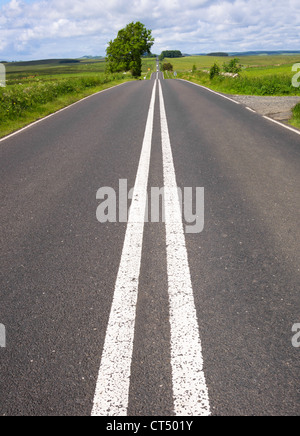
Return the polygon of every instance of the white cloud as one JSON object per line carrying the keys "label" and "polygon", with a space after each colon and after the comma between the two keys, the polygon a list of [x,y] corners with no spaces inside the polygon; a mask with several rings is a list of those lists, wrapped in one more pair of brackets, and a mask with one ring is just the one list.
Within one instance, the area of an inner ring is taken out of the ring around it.
{"label": "white cloud", "polygon": [[10,0],[0,7],[0,58],[27,59],[53,57],[70,57],[88,54],[105,54],[106,45],[108,41],[116,36],[118,30],[130,22],[138,20],[153,30],[156,41],[153,51],[158,53],[164,49],[172,48],[191,53],[223,50],[236,51],[247,49],[299,49],[300,27],[299,0],[223,0],[166,0],[162,1],[156,0],[81,0]]}

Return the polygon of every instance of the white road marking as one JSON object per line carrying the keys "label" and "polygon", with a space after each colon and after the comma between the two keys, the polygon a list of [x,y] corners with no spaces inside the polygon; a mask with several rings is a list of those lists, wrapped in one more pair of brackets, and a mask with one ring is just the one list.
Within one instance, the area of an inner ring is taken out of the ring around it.
{"label": "white road marking", "polygon": [[256,111],[249,107],[246,107],[246,109],[254,113],[258,113]]}
{"label": "white road marking", "polygon": [[118,275],[116,282],[113,302],[109,321],[107,329],[105,342],[94,399],[92,416],[127,416],[128,398],[130,381],[136,311],[138,292],[143,238],[149,170],[153,129],[155,100],[157,83],[155,80],[153,89],[139,165],[134,190],[125,239]]}
{"label": "white road marking", "polygon": [[202,348],[199,333],[199,329],[194,299],[184,233],[175,172],[172,153],[167,120],[161,82],[159,82],[161,127],[162,139],[165,198],[165,217],[167,252],[168,284],[170,311],[171,339],[171,358],[174,404],[174,411],[177,416],[210,416],[210,406],[203,366]]}
{"label": "white road marking", "polygon": [[270,121],[278,125],[299,135],[300,135],[300,130],[297,130],[282,123],[271,118],[267,116],[263,116],[264,119],[265,117],[265,119]]}

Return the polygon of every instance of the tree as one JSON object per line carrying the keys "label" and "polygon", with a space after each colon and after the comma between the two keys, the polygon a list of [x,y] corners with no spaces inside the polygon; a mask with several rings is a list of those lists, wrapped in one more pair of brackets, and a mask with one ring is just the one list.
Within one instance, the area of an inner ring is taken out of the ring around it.
{"label": "tree", "polygon": [[118,32],[118,36],[114,41],[110,41],[107,50],[107,55],[106,60],[108,64],[107,68],[109,72],[131,71],[132,75],[135,77],[141,76],[142,70],[142,62],[141,57],[146,54],[150,54],[154,41],[151,30],[147,30],[143,24],[139,22],[132,22],[123,29]]}
{"label": "tree", "polygon": [[166,58],[178,58],[183,57],[181,51],[177,50],[167,50],[162,52],[159,58],[160,61],[164,60]]}

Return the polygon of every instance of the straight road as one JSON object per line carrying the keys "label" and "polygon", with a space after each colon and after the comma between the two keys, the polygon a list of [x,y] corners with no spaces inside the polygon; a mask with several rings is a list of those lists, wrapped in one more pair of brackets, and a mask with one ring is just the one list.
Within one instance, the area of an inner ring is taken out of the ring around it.
{"label": "straight road", "polygon": [[[131,82],[93,96],[5,140],[0,143],[1,199],[0,322],[6,329],[6,348],[0,348],[0,415],[127,415],[131,416],[240,415],[300,415],[300,351],[291,328],[300,321],[299,238],[300,135],[251,112],[244,107],[198,86],[180,80],[163,80],[161,73],[154,73],[151,81]],[[128,189],[134,188],[129,218],[100,224],[95,214],[100,204],[99,188],[112,188],[116,194],[116,217],[124,216],[124,200],[120,193],[120,180],[126,181]],[[186,232],[192,222],[181,216],[176,187],[194,189],[194,214],[197,207],[196,188],[204,188],[204,226],[199,233]],[[145,198],[150,189],[165,187],[165,222],[144,222]]]}

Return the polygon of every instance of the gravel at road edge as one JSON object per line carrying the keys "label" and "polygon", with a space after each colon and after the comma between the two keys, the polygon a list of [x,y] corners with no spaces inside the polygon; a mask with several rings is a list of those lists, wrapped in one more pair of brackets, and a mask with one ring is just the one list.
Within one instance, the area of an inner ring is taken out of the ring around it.
{"label": "gravel at road edge", "polygon": [[298,102],[300,104],[300,97],[296,96],[288,96],[278,97],[266,96],[268,97],[260,96],[236,95],[230,95],[231,98],[247,106],[256,111],[262,115],[268,116],[276,120],[288,122],[287,121],[292,118],[292,110]]}

